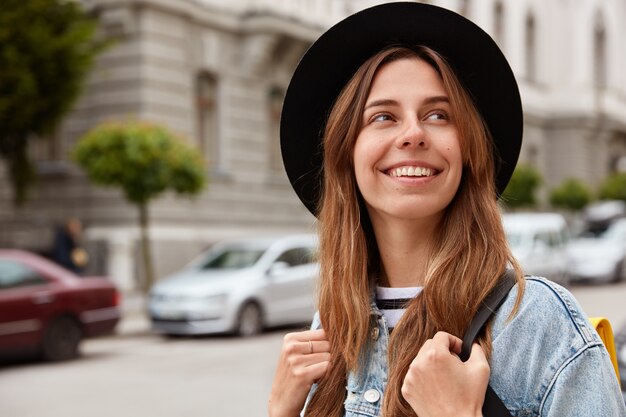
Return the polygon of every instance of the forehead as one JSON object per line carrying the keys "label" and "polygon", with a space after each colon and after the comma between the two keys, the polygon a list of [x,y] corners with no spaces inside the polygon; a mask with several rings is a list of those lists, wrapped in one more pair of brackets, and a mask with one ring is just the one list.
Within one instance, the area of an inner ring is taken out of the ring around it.
{"label": "forehead", "polygon": [[436,70],[429,64],[425,61],[416,57],[405,57],[384,64],[379,67],[374,77],[369,93],[369,97],[380,98],[385,98],[377,96],[388,94],[413,94],[428,95],[432,94],[445,95],[445,90],[440,76]]}

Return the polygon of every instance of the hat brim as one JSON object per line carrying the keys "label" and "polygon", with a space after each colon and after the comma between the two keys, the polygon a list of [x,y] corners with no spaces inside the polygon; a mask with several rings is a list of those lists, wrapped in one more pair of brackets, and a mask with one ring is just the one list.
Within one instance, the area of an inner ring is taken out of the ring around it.
{"label": "hat brim", "polygon": [[508,183],[517,162],[521,146],[523,127],[522,105],[516,80],[506,59],[492,38],[473,22],[449,10],[426,4],[410,2],[384,4],[363,10],[346,18],[332,27],[310,46],[295,70],[285,96],[281,118],[280,136],[283,161],[290,183],[305,206],[315,215],[321,190],[323,157],[321,141],[329,111],[344,86],[363,63],[373,55],[387,46],[399,44],[429,46],[446,59],[463,85],[469,92],[485,121],[494,141],[496,168],[496,189],[500,195]]}

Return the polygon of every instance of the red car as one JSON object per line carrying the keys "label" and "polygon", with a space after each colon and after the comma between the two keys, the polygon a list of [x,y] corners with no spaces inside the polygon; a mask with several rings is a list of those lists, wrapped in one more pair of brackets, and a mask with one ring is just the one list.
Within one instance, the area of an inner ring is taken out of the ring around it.
{"label": "red car", "polygon": [[106,278],[82,278],[44,258],[25,251],[0,249],[0,354],[10,355],[31,352],[40,354],[47,360],[62,360],[74,358],[78,355],[80,342],[84,338],[112,332],[120,318],[120,296],[114,285]]}

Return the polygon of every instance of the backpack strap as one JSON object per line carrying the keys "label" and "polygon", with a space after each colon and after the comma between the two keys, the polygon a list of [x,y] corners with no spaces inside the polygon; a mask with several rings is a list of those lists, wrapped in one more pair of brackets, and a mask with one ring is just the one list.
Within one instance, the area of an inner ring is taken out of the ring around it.
{"label": "backpack strap", "polygon": [[[507,269],[491,292],[487,296],[473,318],[463,338],[462,350],[460,356],[461,360],[465,362],[469,359],[473,342],[491,316],[501,305],[511,289],[515,285],[516,281],[514,270]],[[486,391],[485,399],[482,410],[484,417],[509,417],[512,415],[489,385]]]}

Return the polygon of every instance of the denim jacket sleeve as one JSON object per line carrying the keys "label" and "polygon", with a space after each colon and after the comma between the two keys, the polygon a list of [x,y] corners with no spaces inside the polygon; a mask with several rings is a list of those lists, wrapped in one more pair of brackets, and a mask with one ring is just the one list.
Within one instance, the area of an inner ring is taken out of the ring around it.
{"label": "denim jacket sleeve", "polygon": [[525,293],[516,315],[509,317],[517,296],[517,286],[512,290],[504,304],[495,315],[492,329],[493,351],[491,359],[491,373],[490,384],[514,416],[565,417],[569,416],[584,417],[601,416],[626,417],[626,410],[615,373],[604,345],[573,296],[562,287],[542,278],[531,277],[527,279]]}

